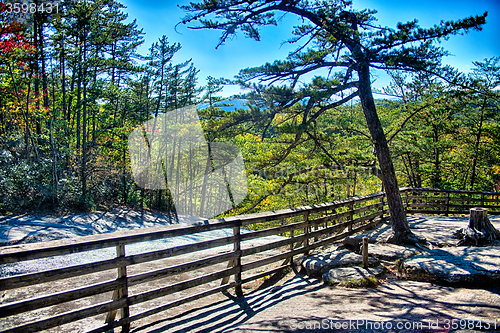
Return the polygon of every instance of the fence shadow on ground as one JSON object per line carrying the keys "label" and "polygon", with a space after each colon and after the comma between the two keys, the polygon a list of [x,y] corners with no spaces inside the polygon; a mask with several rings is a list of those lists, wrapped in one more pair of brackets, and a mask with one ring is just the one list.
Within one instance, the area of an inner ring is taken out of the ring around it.
{"label": "fence shadow on ground", "polygon": [[287,281],[280,285],[272,284],[265,287],[260,287],[242,297],[237,297],[227,292],[223,293],[224,297],[213,303],[208,306],[194,308],[174,316],[160,320],[151,323],[131,330],[134,333],[191,332],[228,332],[233,330],[238,331],[238,327],[251,319],[264,310],[269,309],[282,302],[291,300],[295,297],[307,294],[324,288],[323,284],[320,280],[306,277],[301,274],[294,269],[294,278]]}
{"label": "fence shadow on ground", "polygon": [[[378,288],[364,289],[352,289],[324,286],[321,281],[296,274],[293,278],[287,281],[281,286],[272,286],[254,291],[242,297],[235,297],[226,293],[226,297],[208,306],[195,308],[175,316],[130,330],[135,333],[226,332],[325,332],[329,331],[344,332],[381,332],[380,322],[407,325],[406,329],[382,330],[388,332],[440,332],[456,318],[466,321],[457,321],[457,325],[484,325],[485,321],[476,318],[487,315],[498,318],[500,314],[500,288],[477,289],[469,288],[465,290],[452,287],[412,281],[393,281],[385,284]],[[356,321],[356,328],[341,329],[346,324]],[[497,300],[494,305],[486,300],[494,296]],[[305,311],[294,313],[296,309],[302,307]],[[311,311],[311,307],[317,309],[316,313]],[[496,326],[500,331],[500,321]]]}

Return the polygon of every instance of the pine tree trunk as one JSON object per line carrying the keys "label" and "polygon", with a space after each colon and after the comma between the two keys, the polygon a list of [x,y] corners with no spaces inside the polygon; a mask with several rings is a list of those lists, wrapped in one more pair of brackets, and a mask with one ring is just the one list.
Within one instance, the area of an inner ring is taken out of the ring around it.
{"label": "pine tree trunk", "polygon": [[48,85],[46,71],[46,65],[44,49],[44,44],[43,23],[39,28],[38,32],[39,34],[39,44],[40,56],[41,66],[42,86],[43,106],[46,108],[50,107],[49,106]]}
{"label": "pine tree trunk", "polygon": [[440,158],[440,150],[438,146],[439,142],[439,135],[438,130],[435,126],[434,129],[434,139],[433,143],[435,144],[434,153],[434,172],[432,180],[432,187],[435,188],[440,188],[441,178],[441,172],[440,167],[441,163]]}
{"label": "pine tree trunk", "polygon": [[382,175],[383,187],[384,185],[392,223],[392,235],[389,237],[388,242],[399,244],[408,242],[413,243],[416,241],[416,237],[411,233],[399,191],[399,188],[387,141],[380,121],[377,114],[370,83],[369,64],[360,65],[358,70],[359,80],[359,91],[362,107],[369,130],[374,144]]}
{"label": "pine tree trunk", "polygon": [[83,62],[81,66],[85,66],[83,72],[83,95],[82,134],[82,148],[81,171],[82,195],[85,201],[86,210],[87,208],[87,173],[86,169],[87,163],[87,79],[86,72],[87,74],[86,57],[86,36],[87,32],[84,29],[83,50]]}
{"label": "pine tree trunk", "polygon": [[77,155],[79,156],[80,155],[81,133],[81,98],[82,72],[82,46],[80,46],[78,53],[78,77],[77,82],[77,103],[76,107],[77,111],[76,118],[76,145]]}
{"label": "pine tree trunk", "polygon": [[500,241],[500,233],[491,223],[488,217],[488,210],[485,208],[476,207],[470,209],[470,216],[468,226],[465,228],[457,230],[455,234],[460,240],[458,241],[457,246],[468,245],[479,246],[496,241]]}
{"label": "pine tree trunk", "polygon": [[473,190],[475,182],[476,177],[477,159],[478,161],[479,152],[479,148],[481,140],[482,132],[482,128],[484,120],[484,111],[486,104],[486,95],[483,100],[483,104],[481,108],[481,112],[480,119],[478,127],[478,131],[476,135],[474,147],[474,154],[471,173],[470,188],[472,190]]}
{"label": "pine tree trunk", "polygon": [[[39,68],[40,48],[39,42],[38,40],[39,36],[38,29],[40,29],[40,19],[38,13],[35,13],[33,20],[33,42],[36,49],[34,61],[35,80],[34,81],[34,91],[36,99],[35,105],[37,109],[40,109],[40,103],[39,99],[40,91],[40,84],[39,80],[40,74]],[[37,139],[38,140],[41,134],[41,129],[40,118],[36,115],[35,120]]]}

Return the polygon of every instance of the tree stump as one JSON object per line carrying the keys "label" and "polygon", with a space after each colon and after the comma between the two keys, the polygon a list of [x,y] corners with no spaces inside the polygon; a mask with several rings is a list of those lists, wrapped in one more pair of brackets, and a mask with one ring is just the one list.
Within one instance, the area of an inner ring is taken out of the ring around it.
{"label": "tree stump", "polygon": [[455,232],[455,236],[459,239],[457,246],[470,245],[479,246],[496,241],[500,241],[500,233],[491,223],[488,217],[488,210],[485,208],[476,207],[470,209],[470,215],[468,225],[466,228],[460,229]]}

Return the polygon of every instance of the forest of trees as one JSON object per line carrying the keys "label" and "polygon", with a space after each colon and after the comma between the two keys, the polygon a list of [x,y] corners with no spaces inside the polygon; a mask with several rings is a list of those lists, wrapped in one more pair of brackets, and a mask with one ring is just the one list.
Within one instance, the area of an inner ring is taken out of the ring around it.
{"label": "forest of trees", "polygon": [[[315,77],[298,90],[289,85],[254,83],[263,69],[243,69],[237,79],[252,91],[236,97],[248,100],[248,108],[226,111],[220,106],[222,89],[227,80],[208,77],[206,86],[199,85],[195,58],[174,64],[173,58],[183,45],[171,43],[165,35],[150,46],[148,55],[138,54],[138,48],[144,41],[144,33],[135,21],[130,24],[122,4],[113,0],[94,0],[82,2],[69,1],[60,3],[59,13],[34,13],[24,22],[14,22],[2,2],[0,12],[0,214],[41,210],[63,212],[77,210],[104,209],[117,204],[168,211],[174,209],[168,191],[142,189],[136,186],[130,168],[127,139],[133,129],[159,114],[190,105],[204,103],[209,107],[198,110],[207,141],[230,141],[241,147],[247,171],[249,195],[242,203],[226,214],[241,214],[325,202],[382,190],[380,166],[374,153],[374,143],[365,119],[362,104],[355,95],[341,103],[333,103],[331,98],[341,77]],[[475,61],[472,72],[464,74],[452,69],[438,73],[411,71],[404,73],[385,68],[393,79],[391,85],[378,92],[386,98],[374,100],[387,139],[399,185],[406,186],[500,191],[500,57]],[[319,59],[319,51],[301,50],[289,56],[296,63]],[[269,72],[281,73],[288,63],[278,61],[263,67]],[[297,34],[306,34],[308,27],[297,28]],[[304,119],[315,114],[315,118],[304,125]],[[326,45],[332,41],[320,40],[315,45]]]}

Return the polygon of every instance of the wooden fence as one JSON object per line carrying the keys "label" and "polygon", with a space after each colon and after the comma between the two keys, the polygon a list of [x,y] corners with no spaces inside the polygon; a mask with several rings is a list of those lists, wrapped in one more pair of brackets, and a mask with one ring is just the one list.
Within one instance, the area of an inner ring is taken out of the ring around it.
{"label": "wooden fence", "polygon": [[[213,220],[190,226],[167,226],[132,230],[46,242],[0,247],[0,265],[13,265],[30,263],[31,267],[37,267],[37,262],[51,260],[89,251],[102,251],[107,248],[116,248],[116,257],[60,268],[44,268],[39,271],[0,278],[0,288],[3,298],[0,308],[0,332],[34,332],[60,326],[64,330],[69,331],[66,325],[95,316],[91,323],[103,323],[93,327],[86,326],[90,332],[105,332],[121,326],[122,332],[128,332],[131,323],[198,299],[232,288],[240,296],[244,284],[269,276],[287,268],[295,256],[339,240],[390,219],[384,192],[317,205]],[[430,189],[402,188],[402,198],[410,213],[458,214],[465,208],[481,205],[500,213],[499,193],[454,191]],[[133,244],[172,239],[183,236],[187,238],[204,233],[226,231],[224,236],[211,237],[207,240],[178,246],[167,246],[159,250],[126,255]],[[181,274],[196,272],[187,281]],[[467,202],[460,205],[455,202]]]}
{"label": "wooden fence", "polygon": [[406,187],[400,189],[403,200],[408,214],[437,214],[446,215],[469,214],[469,209],[475,207],[483,207],[488,208],[488,214],[500,214],[500,192],[485,192],[473,191],[451,190],[442,189],[412,188]]}

